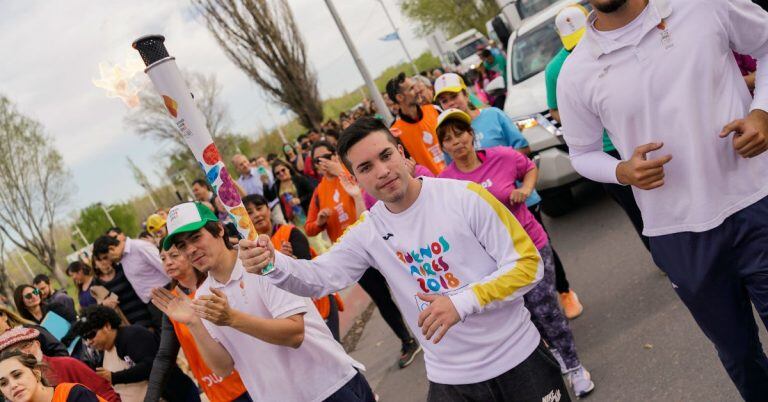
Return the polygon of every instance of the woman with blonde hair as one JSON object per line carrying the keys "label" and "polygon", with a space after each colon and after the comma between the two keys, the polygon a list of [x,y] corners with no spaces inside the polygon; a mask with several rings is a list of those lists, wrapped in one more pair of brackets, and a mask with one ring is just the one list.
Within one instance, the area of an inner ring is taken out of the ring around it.
{"label": "woman with blonde hair", "polygon": [[70,356],[66,347],[49,332],[44,328],[37,325],[30,321],[23,318],[18,314],[6,306],[0,305],[0,335],[11,329],[20,326],[37,329],[40,334],[37,339],[40,343],[43,353],[47,356],[55,357],[56,356]]}

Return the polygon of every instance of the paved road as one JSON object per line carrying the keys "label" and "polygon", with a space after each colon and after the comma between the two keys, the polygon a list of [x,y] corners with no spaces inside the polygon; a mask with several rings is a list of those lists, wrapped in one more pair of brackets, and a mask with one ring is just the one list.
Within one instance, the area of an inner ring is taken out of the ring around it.
{"label": "paved road", "polygon": [[[590,401],[734,401],[741,400],[717,358],[713,347],[698,329],[693,319],[674,293],[667,279],[657,269],[620,208],[608,198],[585,186],[579,198],[581,207],[568,215],[546,221],[555,247],[563,259],[572,288],[577,291],[585,307],[584,315],[571,323],[583,364],[591,371],[597,389],[586,399]],[[352,355],[368,367],[367,377],[383,402],[425,401],[427,387],[423,359],[419,358],[413,365],[400,371],[395,364],[399,343],[376,311],[365,328],[357,349]],[[764,327],[760,326],[763,343],[768,342]]]}

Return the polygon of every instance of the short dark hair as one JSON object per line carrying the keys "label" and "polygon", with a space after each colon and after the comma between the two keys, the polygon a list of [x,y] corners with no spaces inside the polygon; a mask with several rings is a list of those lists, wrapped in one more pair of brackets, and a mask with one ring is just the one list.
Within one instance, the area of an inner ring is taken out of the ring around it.
{"label": "short dark hair", "polygon": [[123,234],[123,232],[121,228],[116,226],[112,227],[111,227],[105,231],[105,235],[111,233],[109,232],[114,232],[118,234]]}
{"label": "short dark hair", "polygon": [[144,230],[140,232],[137,237],[140,239],[143,238],[148,238],[152,239],[154,237],[148,231]]}
{"label": "short dark hair", "polygon": [[396,96],[400,91],[400,86],[403,84],[407,77],[404,72],[400,72],[399,74],[388,81],[386,85],[386,91],[388,96],[394,103],[398,103]]}
{"label": "short dark hair", "polygon": [[398,141],[382,121],[373,117],[363,117],[355,121],[355,122],[342,132],[338,144],[338,154],[346,167],[351,172],[353,172],[353,168],[347,157],[349,150],[356,144],[369,135],[374,132],[384,132],[388,141],[397,147]]}
{"label": "short dark hair", "polygon": [[50,285],[51,282],[49,277],[45,274],[39,274],[34,277],[32,283],[35,285],[44,282],[49,285]]}
{"label": "short dark hair", "polygon": [[202,179],[198,178],[192,182],[192,186],[193,185],[197,184],[198,185],[206,188],[210,190],[211,188],[207,181],[204,179]]}
{"label": "short dark hair", "polygon": [[254,207],[259,207],[263,205],[268,205],[268,203],[266,199],[261,195],[257,194],[251,194],[247,196],[242,198],[243,205],[246,206],[249,204],[256,206]]}
{"label": "short dark hair", "polygon": [[114,309],[101,305],[96,304],[85,308],[81,314],[80,318],[74,325],[73,329],[80,337],[84,336],[90,332],[98,330],[109,324],[112,328],[117,330],[121,326],[122,321],[119,315]]}
{"label": "short dark hair", "polygon": [[492,57],[492,53],[490,50],[486,48],[486,49],[481,50],[480,54],[482,58]]}
{"label": "short dark hair", "polygon": [[69,264],[66,269],[66,274],[69,275],[75,273],[81,272],[86,275],[90,276],[92,272],[91,267],[81,261],[76,261]]}
{"label": "short dark hair", "polygon": [[437,133],[438,141],[441,147],[442,147],[445,137],[449,132],[455,133],[464,132],[468,132],[474,136],[474,132],[470,124],[466,122],[456,118],[449,118],[444,121],[437,129]]}
{"label": "short dark hair", "polygon": [[269,153],[266,158],[267,161],[270,162],[276,160],[278,158],[277,154],[273,153]]}
{"label": "short dark hair", "polygon": [[300,134],[301,135],[297,136],[296,142],[297,140],[297,142],[301,142],[303,139],[307,139],[309,137],[305,134]]}
{"label": "short dark hair", "polygon": [[96,239],[93,244],[93,249],[92,253],[94,257],[97,257],[104,254],[108,254],[110,246],[119,246],[120,242],[119,240],[111,236],[103,235]]}

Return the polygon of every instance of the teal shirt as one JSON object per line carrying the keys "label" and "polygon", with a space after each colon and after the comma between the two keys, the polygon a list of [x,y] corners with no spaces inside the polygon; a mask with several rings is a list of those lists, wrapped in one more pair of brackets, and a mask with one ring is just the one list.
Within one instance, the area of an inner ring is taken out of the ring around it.
{"label": "teal shirt", "polygon": [[490,71],[494,71],[501,75],[506,83],[506,68],[507,64],[504,56],[501,52],[496,49],[491,49],[491,52],[494,57],[493,63],[483,62],[485,68]]}
{"label": "teal shirt", "polygon": [[[557,98],[557,81],[562,67],[570,52],[562,48],[561,49],[548,64],[545,70],[545,76],[547,96],[547,104],[549,108],[554,110],[558,109]],[[615,149],[607,134],[606,129],[603,132],[603,152],[609,152],[615,150]]]}

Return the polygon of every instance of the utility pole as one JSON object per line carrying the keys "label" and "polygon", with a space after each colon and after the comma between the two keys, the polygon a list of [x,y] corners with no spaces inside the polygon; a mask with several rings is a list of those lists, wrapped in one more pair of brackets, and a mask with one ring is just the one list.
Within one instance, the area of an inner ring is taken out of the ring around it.
{"label": "utility pole", "polygon": [[109,212],[112,208],[113,207],[107,208],[103,203],[99,203],[99,205],[100,207],[107,217],[112,227],[116,227],[117,226],[115,222],[111,216]]}
{"label": "utility pole", "polygon": [[272,113],[268,106],[268,105],[265,99],[265,108],[271,120],[277,129],[279,135],[283,143],[288,143],[284,132],[281,125],[276,121],[275,117]]}
{"label": "utility pole", "polygon": [[189,182],[186,177],[180,172],[173,176],[180,181],[185,187],[188,192],[190,201],[194,199],[194,193]]}
{"label": "utility pole", "polygon": [[88,246],[89,243],[87,239],[77,224],[74,225],[75,229],[72,233],[73,237],[75,235],[79,235],[79,236],[82,240],[85,246]]}
{"label": "utility pole", "polygon": [[386,125],[391,125],[394,119],[372,78],[366,66],[360,57],[350,37],[333,4],[332,0],[324,0],[355,62],[368,88],[369,93],[376,106],[378,112],[383,118]]}
{"label": "utility pole", "polygon": [[383,0],[379,0],[380,3],[391,26],[400,43],[402,48],[413,69],[415,74],[418,75],[419,71],[413,59],[408,51],[406,46],[400,34],[398,29],[394,23]]}

